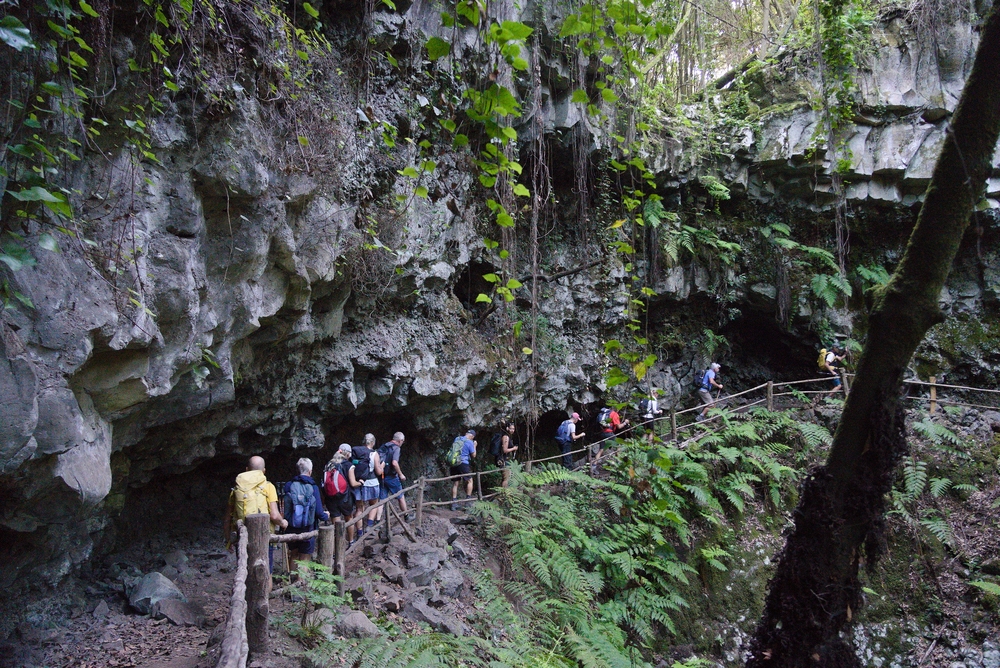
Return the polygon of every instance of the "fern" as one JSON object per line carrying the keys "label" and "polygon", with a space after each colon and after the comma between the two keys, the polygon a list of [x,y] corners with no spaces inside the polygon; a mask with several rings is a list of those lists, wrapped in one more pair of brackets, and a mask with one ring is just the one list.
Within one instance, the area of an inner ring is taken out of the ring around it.
{"label": "fern", "polygon": [[949,478],[941,477],[930,478],[930,485],[929,487],[931,495],[936,498],[940,497],[953,487],[953,483]]}
{"label": "fern", "polygon": [[981,580],[974,581],[970,581],[969,585],[977,588],[985,592],[994,596],[1000,597],[1000,586],[992,582]]}
{"label": "fern", "polygon": [[925,528],[943,544],[954,550],[956,545],[954,534],[946,518],[942,517],[935,511],[927,511],[918,523]]}

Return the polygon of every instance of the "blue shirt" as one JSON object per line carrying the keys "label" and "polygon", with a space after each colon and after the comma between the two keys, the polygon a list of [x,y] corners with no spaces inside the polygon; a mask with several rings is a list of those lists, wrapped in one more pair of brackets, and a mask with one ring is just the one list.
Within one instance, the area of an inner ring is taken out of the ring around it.
{"label": "blue shirt", "polygon": [[711,381],[715,379],[717,373],[713,370],[709,369],[705,373],[702,380],[702,389],[706,390],[710,390],[711,386]]}
{"label": "blue shirt", "polygon": [[291,493],[291,487],[293,482],[298,481],[312,486],[314,494],[315,505],[314,508],[314,522],[317,523],[322,520],[329,520],[329,515],[324,509],[319,487],[312,477],[300,474],[290,481],[286,482],[283,488],[283,497]]}
{"label": "blue shirt", "polygon": [[470,464],[470,459],[474,453],[475,449],[475,445],[473,441],[467,438],[464,438],[464,443],[460,455],[459,464]]}

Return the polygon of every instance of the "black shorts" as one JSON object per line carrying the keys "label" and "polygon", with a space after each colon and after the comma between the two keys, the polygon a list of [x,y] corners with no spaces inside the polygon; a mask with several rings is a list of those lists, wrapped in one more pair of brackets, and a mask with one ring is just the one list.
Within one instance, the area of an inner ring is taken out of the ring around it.
{"label": "black shorts", "polygon": [[351,516],[355,507],[355,501],[353,497],[349,492],[339,497],[331,497],[327,499],[327,507],[332,518],[342,517],[347,518]]}
{"label": "black shorts", "polygon": [[471,473],[472,473],[470,464],[464,463],[450,467],[450,475],[462,475],[464,480],[471,480]]}

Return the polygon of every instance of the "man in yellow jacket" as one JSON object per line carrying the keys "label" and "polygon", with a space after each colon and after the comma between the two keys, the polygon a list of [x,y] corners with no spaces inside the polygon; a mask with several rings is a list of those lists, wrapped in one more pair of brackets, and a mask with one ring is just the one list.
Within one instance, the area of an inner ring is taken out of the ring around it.
{"label": "man in yellow jacket", "polygon": [[289,524],[283,517],[279,509],[277,493],[273,484],[266,480],[264,459],[258,455],[250,458],[247,470],[236,477],[236,484],[231,492],[224,517],[224,526],[227,548],[232,548],[232,534],[235,529],[235,520],[243,519],[249,514],[266,513],[270,516],[272,528],[286,528]]}

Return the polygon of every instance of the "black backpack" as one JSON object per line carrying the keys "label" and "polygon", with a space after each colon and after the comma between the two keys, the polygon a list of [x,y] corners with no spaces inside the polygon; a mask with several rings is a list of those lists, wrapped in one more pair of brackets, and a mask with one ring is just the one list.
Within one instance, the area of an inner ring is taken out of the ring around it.
{"label": "black backpack", "polygon": [[502,456],[502,441],[503,433],[498,433],[493,435],[491,442],[491,455],[496,458]]}
{"label": "black backpack", "polygon": [[362,481],[373,479],[376,475],[371,466],[371,456],[375,452],[364,446],[354,446],[352,449],[352,462],[355,467],[355,480]]}
{"label": "black backpack", "polygon": [[643,398],[645,399],[640,400],[639,405],[640,412],[644,415],[646,415],[650,408],[650,400],[647,398]]}
{"label": "black backpack", "polygon": [[381,462],[384,467],[384,477],[387,476],[391,477],[395,476],[395,469],[391,467],[391,459],[395,446],[394,442],[390,441],[380,446],[377,451]]}

